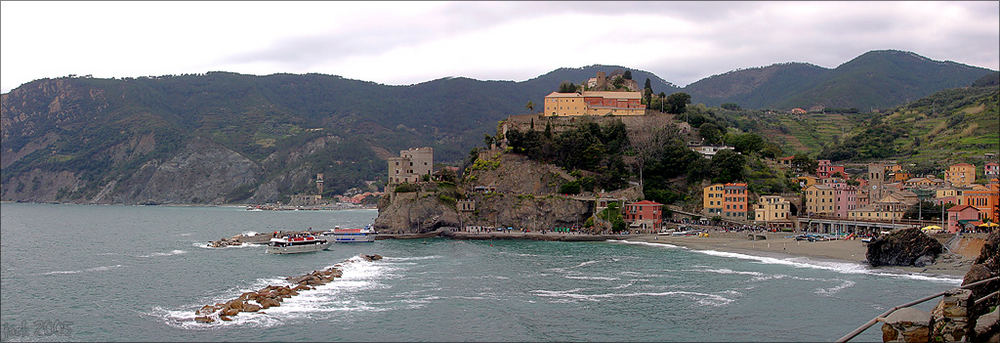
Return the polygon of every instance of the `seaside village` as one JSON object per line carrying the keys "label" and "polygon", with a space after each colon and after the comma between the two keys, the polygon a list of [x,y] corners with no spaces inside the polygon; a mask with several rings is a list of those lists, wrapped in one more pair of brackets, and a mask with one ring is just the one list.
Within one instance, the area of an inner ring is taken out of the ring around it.
{"label": "seaside village", "polygon": [[[595,194],[593,198],[595,209],[607,208],[609,202],[620,203],[624,220],[632,232],[655,232],[690,224],[733,230],[804,232],[870,237],[893,229],[918,227],[927,231],[956,232],[987,232],[996,229],[1000,215],[1000,166],[992,155],[985,158],[995,160],[979,167],[969,163],[956,163],[934,175],[913,175],[905,165],[890,161],[838,165],[828,160],[818,160],[815,171],[798,174],[799,192],[783,194],[751,194],[745,182],[713,184],[703,187],[700,211],[685,211],[681,208],[640,199]],[[542,114],[521,115],[532,117],[619,117],[623,119],[647,115],[647,107],[640,102],[643,95],[635,81],[600,72],[587,81],[583,91],[553,92],[545,96]],[[417,183],[438,178],[439,173],[433,170],[433,150],[429,147],[401,150],[400,156],[388,159],[388,180],[386,191],[403,183]],[[707,158],[732,147],[721,145],[705,145],[690,141],[688,148]],[[929,211],[935,206],[944,208],[945,216],[935,215],[929,221],[904,218],[908,210],[917,207],[918,212]],[[793,168],[792,155],[769,161],[783,168]],[[472,200],[460,200],[456,205],[460,211],[473,211],[476,205]],[[476,186],[475,192],[495,192],[491,185]],[[685,122],[678,122],[682,132],[692,130]],[[453,172],[459,172],[457,167],[444,167]]]}

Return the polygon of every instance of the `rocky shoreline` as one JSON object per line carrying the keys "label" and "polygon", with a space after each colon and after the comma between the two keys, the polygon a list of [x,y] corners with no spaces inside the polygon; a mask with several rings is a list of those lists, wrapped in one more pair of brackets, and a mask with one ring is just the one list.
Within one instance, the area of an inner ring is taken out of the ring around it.
{"label": "rocky shoreline", "polygon": [[[283,286],[269,285],[255,292],[245,292],[238,297],[227,302],[206,305],[195,311],[194,321],[200,323],[212,323],[217,320],[224,321],[233,321],[232,317],[242,312],[255,313],[273,307],[279,307],[284,300],[299,295],[299,292],[311,290],[317,286],[323,285],[343,276],[343,272],[340,268],[345,264],[358,262],[355,260],[348,259],[341,263],[329,268],[297,276],[288,277],[285,279],[296,286]],[[381,260],[382,256],[377,254],[371,255],[360,255],[363,261],[371,262]]]}

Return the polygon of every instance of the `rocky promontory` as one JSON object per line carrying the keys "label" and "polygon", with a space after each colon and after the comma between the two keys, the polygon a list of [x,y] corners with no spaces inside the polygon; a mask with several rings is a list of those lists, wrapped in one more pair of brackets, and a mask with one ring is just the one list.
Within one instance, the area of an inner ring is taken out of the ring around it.
{"label": "rocky promontory", "polygon": [[923,267],[932,263],[943,250],[942,244],[936,240],[928,236],[915,227],[896,231],[878,238],[869,244],[866,255],[869,264],[874,267],[883,266],[910,266]]}
{"label": "rocky promontory", "polygon": [[[379,213],[373,226],[381,234],[425,234],[439,229],[467,227],[511,227],[536,231],[561,227],[582,227],[593,214],[596,194],[588,192],[575,195],[557,194],[559,185],[574,180],[574,176],[556,166],[531,160],[520,154],[506,153],[499,150],[489,150],[480,152],[475,164],[468,167],[461,180],[453,181],[429,181],[412,184],[390,185],[379,204]],[[637,187],[631,187],[601,195],[635,200],[641,195]]]}

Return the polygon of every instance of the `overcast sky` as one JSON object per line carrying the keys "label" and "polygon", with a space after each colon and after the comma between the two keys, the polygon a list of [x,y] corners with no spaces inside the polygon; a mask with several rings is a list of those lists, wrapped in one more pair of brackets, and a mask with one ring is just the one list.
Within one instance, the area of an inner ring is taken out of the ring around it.
{"label": "overcast sky", "polygon": [[1000,64],[1000,11],[997,1],[976,2],[456,2],[413,3],[409,2],[207,2],[0,2],[0,83],[3,93],[35,79],[72,74],[117,77],[229,71],[262,75],[274,73],[323,73],[389,84],[411,84],[448,76],[522,81],[561,67],[610,64],[650,71],[680,86],[729,70],[788,62],[806,62],[832,68],[870,50],[889,49],[907,50],[937,60],[948,60],[997,70]]}

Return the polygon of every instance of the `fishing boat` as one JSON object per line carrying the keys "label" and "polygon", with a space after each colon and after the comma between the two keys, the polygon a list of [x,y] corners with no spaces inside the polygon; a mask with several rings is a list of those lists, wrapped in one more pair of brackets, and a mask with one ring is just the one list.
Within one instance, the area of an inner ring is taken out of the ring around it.
{"label": "fishing boat", "polygon": [[370,225],[363,228],[355,228],[353,229],[336,227],[329,231],[325,232],[320,236],[328,239],[332,238],[333,242],[342,243],[375,242],[376,233]]}
{"label": "fishing boat", "polygon": [[313,237],[315,236],[309,236],[272,238],[269,242],[266,252],[273,254],[288,254],[312,252],[316,251],[325,250],[329,248],[331,244],[329,240]]}

